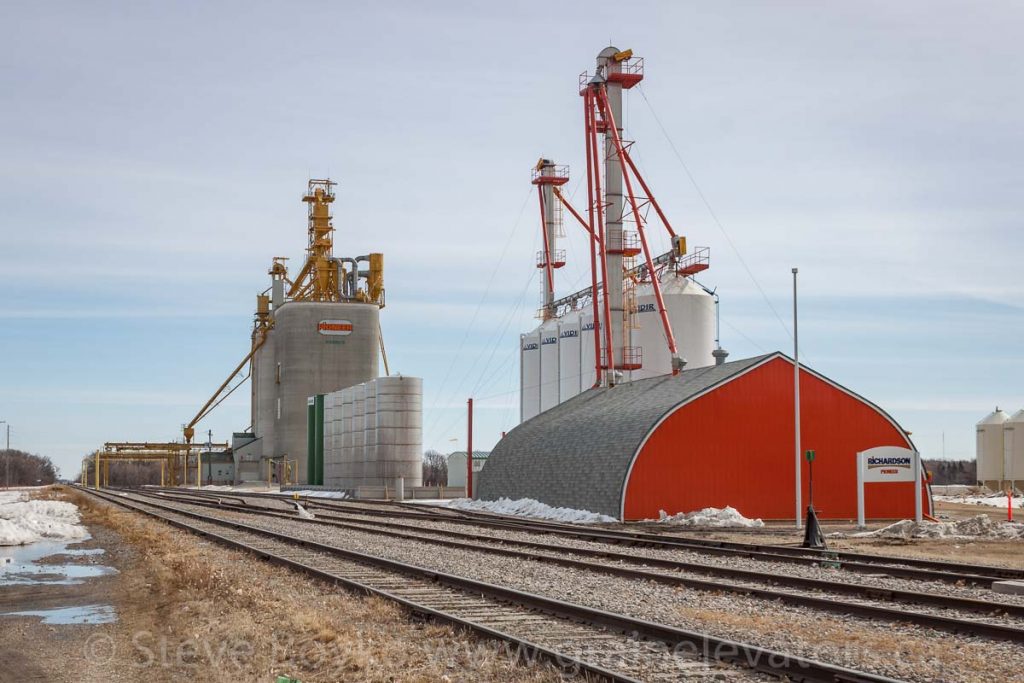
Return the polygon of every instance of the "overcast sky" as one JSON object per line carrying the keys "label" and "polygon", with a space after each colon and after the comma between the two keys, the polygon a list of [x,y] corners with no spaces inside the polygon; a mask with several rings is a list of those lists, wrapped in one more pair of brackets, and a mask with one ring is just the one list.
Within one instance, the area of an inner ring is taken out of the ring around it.
{"label": "overcast sky", "polygon": [[[110,440],[171,440],[248,349],[254,295],[265,288],[271,256],[302,257],[306,213],[300,198],[309,176],[337,180],[336,254],[386,253],[387,305],[381,320],[393,369],[425,378],[425,447],[465,447],[464,399],[478,396],[476,443],[487,448],[518,420],[518,333],[533,326],[539,286],[533,262],[539,231],[528,172],[541,154],[572,166],[574,191],[584,168],[578,75],[610,41],[645,58],[646,80],[627,97],[625,123],[643,171],[680,233],[712,250],[712,267],[701,280],[721,293],[722,341],[734,359],[774,350],[790,351],[790,267],[801,270],[801,342],[808,364],[887,409],[910,432],[925,455],[955,457],[974,456],[974,424],[997,404],[1011,411],[1024,407],[1024,169],[1024,95],[1021,88],[1024,5],[1012,2],[857,2],[264,3],[250,2],[0,3],[0,252],[5,294],[0,302],[0,419],[12,423],[12,447],[50,455],[72,476],[82,455]],[[221,439],[249,425],[248,390],[242,390],[199,426]],[[559,273],[559,292],[576,290],[586,281],[583,238],[569,225],[569,265]]]}

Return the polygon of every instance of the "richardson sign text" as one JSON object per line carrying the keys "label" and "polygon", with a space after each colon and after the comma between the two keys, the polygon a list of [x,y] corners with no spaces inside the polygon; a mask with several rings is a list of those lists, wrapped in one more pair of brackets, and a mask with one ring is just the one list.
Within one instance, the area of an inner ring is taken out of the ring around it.
{"label": "richardson sign text", "polygon": [[318,323],[317,328],[318,333],[322,335],[335,336],[340,336],[349,335],[353,330],[353,324],[347,320],[323,320]]}

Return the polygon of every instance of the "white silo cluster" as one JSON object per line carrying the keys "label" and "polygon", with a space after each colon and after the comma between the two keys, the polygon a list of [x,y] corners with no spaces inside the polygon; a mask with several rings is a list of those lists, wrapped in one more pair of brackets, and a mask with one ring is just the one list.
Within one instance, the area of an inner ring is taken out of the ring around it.
{"label": "white silo cluster", "polygon": [[332,488],[355,489],[361,486],[394,486],[398,478],[402,479],[405,487],[421,486],[422,480],[422,378],[389,375],[324,395],[324,485]]}
{"label": "white silo cluster", "polygon": [[[521,384],[521,421],[525,421],[592,387],[595,382],[595,355],[593,313],[588,309],[571,311],[560,317],[547,320],[531,332],[521,335],[520,352]],[[709,366],[715,363],[716,312],[714,298],[690,278],[669,273],[660,280],[665,305],[680,353],[688,368]],[[671,360],[651,283],[639,283],[636,293],[636,329],[632,329],[632,344],[642,350],[642,368],[622,372],[621,381],[630,381],[672,373]]]}
{"label": "white silo cluster", "polygon": [[976,454],[977,480],[979,484],[993,490],[1000,491],[1009,488],[1018,488],[1024,481],[1024,409],[1018,411],[1011,416],[998,408],[976,424]]}

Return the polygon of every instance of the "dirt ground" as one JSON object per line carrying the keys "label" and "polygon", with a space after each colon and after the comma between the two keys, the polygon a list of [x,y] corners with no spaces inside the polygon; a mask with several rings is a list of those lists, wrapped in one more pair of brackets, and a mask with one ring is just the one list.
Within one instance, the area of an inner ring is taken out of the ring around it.
{"label": "dirt ground", "polygon": [[[1024,569],[1024,541],[982,539],[974,540],[952,539],[899,539],[830,537],[826,539],[831,549],[844,550],[896,557],[926,559]],[[802,533],[794,529],[791,523],[773,523],[765,527],[748,531],[724,530],[684,531],[667,529],[661,524],[659,529],[642,529],[682,537],[750,543],[797,545],[802,541]],[[974,505],[936,501],[936,511],[942,521],[953,521],[986,514],[996,522],[1006,521],[1006,511],[996,508]],[[856,532],[855,525],[849,523],[835,524],[825,522],[822,526],[826,536],[834,532],[851,533]],[[1024,512],[1015,510],[1015,521],[1024,521]],[[889,523],[868,524],[868,531],[879,528]]]}
{"label": "dirt ground", "polygon": [[441,626],[413,621],[397,607],[380,599],[362,598],[187,534],[67,490],[60,494],[79,505],[93,539],[73,547],[104,547],[103,561],[119,572],[71,586],[36,585],[0,587],[0,612],[103,603],[116,608],[117,623],[90,625],[46,625],[35,617],[0,617],[0,681],[179,681],[189,679],[216,681],[274,681],[280,674],[307,681],[556,681],[562,678],[548,667],[518,667],[500,653],[498,645]]}

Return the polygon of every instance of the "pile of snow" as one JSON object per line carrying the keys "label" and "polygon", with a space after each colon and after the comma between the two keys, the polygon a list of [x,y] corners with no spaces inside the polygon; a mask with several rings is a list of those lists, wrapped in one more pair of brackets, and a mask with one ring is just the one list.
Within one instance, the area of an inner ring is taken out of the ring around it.
{"label": "pile of snow", "polygon": [[298,490],[294,491],[290,490],[281,492],[281,495],[291,496],[296,495],[305,497],[337,499],[346,499],[350,497],[343,491],[306,490]]}
{"label": "pile of snow", "polygon": [[315,519],[315,515],[306,510],[302,505],[296,503],[295,505],[298,514],[300,518],[307,519]]}
{"label": "pile of snow", "polygon": [[993,522],[988,515],[979,515],[971,518],[952,522],[932,522],[926,521],[918,524],[912,520],[903,520],[874,531],[852,534],[853,537],[869,537],[902,539],[921,538],[972,539],[985,538],[1008,539],[1024,539],[1024,523],[1014,522]]}
{"label": "pile of snow", "polygon": [[723,509],[710,507],[687,513],[678,513],[674,515],[668,515],[665,510],[660,510],[658,522],[668,524],[682,526],[715,527],[764,527],[762,519],[754,519],[746,518],[733,507],[728,506]]}
{"label": "pile of snow", "polygon": [[[935,495],[934,500],[941,501],[994,507],[1006,509],[1007,505],[1007,498],[1004,492],[995,494],[981,495]],[[1024,509],[1024,497],[1016,496],[1012,498],[1012,506],[1017,509]]]}
{"label": "pile of snow", "polygon": [[447,506],[451,508],[472,511],[482,511],[506,515],[530,517],[563,522],[580,523],[599,523],[618,522],[616,518],[601,514],[588,511],[562,507],[552,507],[533,499],[527,498],[514,500],[507,498],[501,498],[495,501],[485,501],[462,498],[451,500]]}
{"label": "pile of snow", "polygon": [[87,538],[89,533],[80,523],[77,507],[70,503],[57,501],[29,500],[26,493],[19,491],[0,493],[0,545],[20,545],[45,540],[77,540]]}

